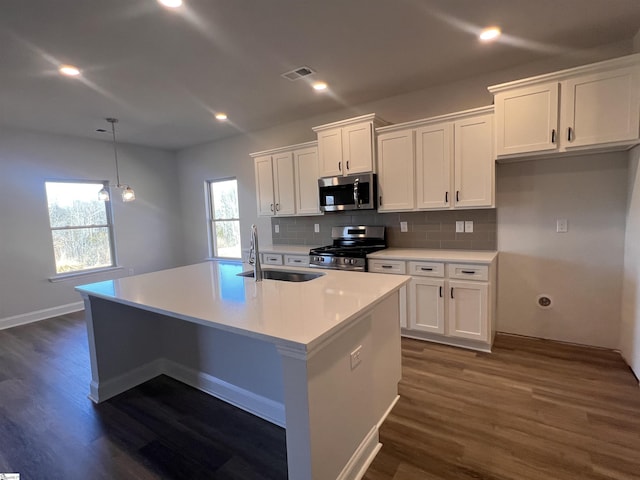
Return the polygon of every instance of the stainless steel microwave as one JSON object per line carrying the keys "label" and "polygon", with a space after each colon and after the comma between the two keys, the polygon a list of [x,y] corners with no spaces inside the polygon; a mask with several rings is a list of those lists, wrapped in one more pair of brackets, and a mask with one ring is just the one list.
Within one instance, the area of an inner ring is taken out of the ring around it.
{"label": "stainless steel microwave", "polygon": [[372,173],[363,174],[335,177],[322,178],[318,180],[319,190],[319,200],[321,211],[334,211],[368,209],[376,209],[377,187],[376,175]]}

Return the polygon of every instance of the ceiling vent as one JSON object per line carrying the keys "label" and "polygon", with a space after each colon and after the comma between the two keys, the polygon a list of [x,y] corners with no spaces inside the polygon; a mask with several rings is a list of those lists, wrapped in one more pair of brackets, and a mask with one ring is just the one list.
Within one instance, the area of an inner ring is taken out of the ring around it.
{"label": "ceiling vent", "polygon": [[314,74],[316,72],[307,66],[302,66],[288,72],[281,74],[282,77],[286,78],[291,81],[294,81],[307,76]]}

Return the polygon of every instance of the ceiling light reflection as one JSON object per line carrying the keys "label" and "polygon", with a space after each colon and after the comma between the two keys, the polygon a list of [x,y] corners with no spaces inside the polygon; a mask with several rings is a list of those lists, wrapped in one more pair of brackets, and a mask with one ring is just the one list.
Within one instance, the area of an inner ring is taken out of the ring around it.
{"label": "ceiling light reflection", "polygon": [[69,76],[77,76],[80,74],[80,70],[76,67],[72,65],[61,65],[59,68],[59,72],[64,75]]}
{"label": "ceiling light reflection", "polygon": [[496,40],[501,34],[500,28],[496,27],[489,27],[482,30],[479,35],[479,39],[484,42],[488,42]]}

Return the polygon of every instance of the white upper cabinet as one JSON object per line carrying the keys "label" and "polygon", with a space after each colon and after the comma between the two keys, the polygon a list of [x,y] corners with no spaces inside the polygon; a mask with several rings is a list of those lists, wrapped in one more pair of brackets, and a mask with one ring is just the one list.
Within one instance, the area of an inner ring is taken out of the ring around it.
{"label": "white upper cabinet", "polygon": [[634,141],[639,139],[640,105],[639,97],[640,87],[640,69],[636,67],[627,67],[606,72],[591,74],[564,81],[562,85],[562,93],[561,124],[564,130],[562,143],[566,149],[616,142]]}
{"label": "white upper cabinet", "polygon": [[640,53],[608,61],[490,87],[489,89],[495,96],[496,126],[496,153],[499,158],[530,156],[534,154],[550,154],[567,152],[573,150],[608,150],[628,148],[640,142]]}
{"label": "white upper cabinet", "polygon": [[318,134],[318,146],[320,177],[340,176],[374,171],[375,144],[374,133],[374,127],[388,124],[372,114],[362,116],[312,128]]}
{"label": "white upper cabinet", "polygon": [[273,174],[272,159],[270,155],[255,157],[255,167],[256,191],[258,215],[263,216],[270,216],[275,214],[275,208]]}
{"label": "white upper cabinet", "polygon": [[421,127],[416,130],[416,173],[417,209],[445,209],[451,207],[451,181],[453,174],[453,141],[454,137],[453,122],[445,122]]}
{"label": "white upper cabinet", "polygon": [[493,151],[493,107],[490,106],[418,121],[378,128],[378,177],[380,201],[378,211],[435,210],[458,208],[490,208],[495,206],[495,159]]}
{"label": "white upper cabinet", "polygon": [[553,82],[544,84],[497,93],[495,99],[496,133],[496,145],[497,155],[508,155],[544,151],[555,151],[558,147],[558,102],[559,82]]}
{"label": "white upper cabinet", "polygon": [[378,212],[388,211],[411,210],[415,208],[414,183],[414,146],[412,129],[403,131],[396,131],[384,134],[378,135],[378,159],[379,205]]}
{"label": "white upper cabinet", "polygon": [[454,207],[459,208],[486,207],[494,206],[494,183],[495,170],[493,150],[493,114],[469,117],[455,122],[454,127],[455,144],[454,151],[454,176],[455,182],[453,198]]}
{"label": "white upper cabinet", "polygon": [[288,215],[316,215],[321,214],[318,203],[319,198],[317,181],[318,177],[318,162],[316,142],[310,142],[305,144],[290,146],[252,154],[255,164],[256,192],[258,216]]}
{"label": "white upper cabinet", "polygon": [[293,151],[294,157],[296,200],[295,198],[296,212],[299,215],[316,215],[321,214],[319,206],[318,181],[319,176],[318,159],[318,151],[316,146]]}

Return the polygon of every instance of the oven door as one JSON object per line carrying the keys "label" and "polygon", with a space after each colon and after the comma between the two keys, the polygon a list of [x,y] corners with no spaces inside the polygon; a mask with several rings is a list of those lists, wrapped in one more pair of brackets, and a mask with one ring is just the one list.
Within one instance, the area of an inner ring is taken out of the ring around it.
{"label": "oven door", "polygon": [[323,178],[318,180],[319,190],[319,200],[321,211],[335,211],[365,209],[376,209],[377,185],[374,173],[348,176]]}

